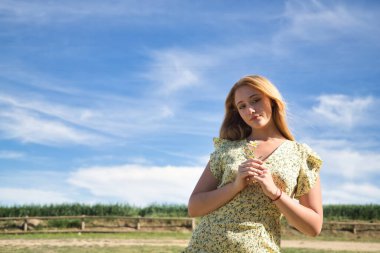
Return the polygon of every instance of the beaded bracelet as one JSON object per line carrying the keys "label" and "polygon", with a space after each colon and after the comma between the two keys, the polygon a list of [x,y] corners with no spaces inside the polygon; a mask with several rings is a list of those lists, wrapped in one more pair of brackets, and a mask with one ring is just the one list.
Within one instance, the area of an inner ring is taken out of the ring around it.
{"label": "beaded bracelet", "polygon": [[[281,198],[282,194],[281,188],[280,190],[278,187],[278,189],[280,192],[279,196],[272,200],[272,202],[274,202]],[[277,192],[276,191],[276,193],[277,193]]]}

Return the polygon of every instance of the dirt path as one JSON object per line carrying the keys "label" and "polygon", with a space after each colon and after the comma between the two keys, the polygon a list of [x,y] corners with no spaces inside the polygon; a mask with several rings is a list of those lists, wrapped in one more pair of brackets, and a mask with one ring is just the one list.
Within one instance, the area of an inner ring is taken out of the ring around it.
{"label": "dirt path", "polygon": [[[0,249],[5,246],[18,248],[46,246],[59,247],[86,247],[95,246],[102,247],[125,246],[141,246],[145,245],[156,246],[187,246],[188,240],[157,239],[0,239]],[[337,251],[342,250],[359,252],[362,251],[380,252],[380,243],[347,242],[337,241],[311,241],[289,240],[282,240],[282,247],[287,248],[308,248],[312,249],[335,250]]]}
{"label": "dirt path", "polygon": [[333,250],[338,251],[342,250],[360,252],[360,251],[373,252],[380,252],[380,243],[367,243],[361,242],[339,241],[310,241],[290,240],[282,240],[282,247],[287,248],[305,248],[310,249]]}

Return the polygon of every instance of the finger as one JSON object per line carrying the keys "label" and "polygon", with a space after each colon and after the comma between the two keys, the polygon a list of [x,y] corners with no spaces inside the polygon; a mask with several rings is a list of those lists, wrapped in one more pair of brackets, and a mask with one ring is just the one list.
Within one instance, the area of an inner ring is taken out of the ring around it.
{"label": "finger", "polygon": [[267,172],[263,173],[257,176],[263,179],[271,177],[269,176],[271,175]]}
{"label": "finger", "polygon": [[245,165],[241,165],[239,166],[238,171],[244,172],[245,171],[254,170],[252,169],[257,169],[256,167],[258,166],[255,166],[247,164]]}
{"label": "finger", "polygon": [[242,164],[250,163],[254,162],[253,163],[263,164],[263,161],[260,160],[255,158],[250,158],[252,159],[249,159],[243,162]]}
{"label": "finger", "polygon": [[244,180],[249,181],[249,178],[252,178],[260,176],[260,175],[256,173],[251,171],[247,171],[247,172],[242,173],[241,172],[240,177],[244,178]]}
{"label": "finger", "polygon": [[258,175],[260,175],[264,173],[265,172],[266,174],[267,170],[265,169],[262,170],[260,169],[249,167],[241,167],[240,169],[239,167],[239,171],[240,173],[249,172],[253,172],[257,174]]}
{"label": "finger", "polygon": [[252,167],[253,168],[264,169],[265,167],[260,164],[252,162],[249,162],[245,163],[241,163],[243,164],[239,165],[239,169],[240,167],[243,168],[248,168]]}
{"label": "finger", "polygon": [[247,174],[246,175],[250,176],[251,177],[263,176],[262,175],[260,171],[249,171],[245,173]]}
{"label": "finger", "polygon": [[252,164],[252,168],[253,167],[260,170],[269,170],[263,166],[264,165],[258,164]]}
{"label": "finger", "polygon": [[262,170],[267,170],[267,168],[259,164],[251,163],[253,164],[250,164],[242,165],[242,169],[247,168],[252,168]]}
{"label": "finger", "polygon": [[260,165],[264,164],[264,162],[260,160],[256,159],[249,159],[245,161],[240,164],[256,164]]}

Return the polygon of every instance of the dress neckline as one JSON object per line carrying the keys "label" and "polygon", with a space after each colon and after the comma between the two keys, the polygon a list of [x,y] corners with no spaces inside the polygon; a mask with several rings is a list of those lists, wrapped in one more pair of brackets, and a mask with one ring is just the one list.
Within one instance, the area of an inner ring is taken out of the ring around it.
{"label": "dress neckline", "polygon": [[[274,149],[263,159],[259,159],[264,162],[265,162],[269,160],[284,144],[285,143],[289,141],[290,140],[286,139],[284,140]],[[245,140],[245,144],[248,144],[250,141],[246,139]]]}

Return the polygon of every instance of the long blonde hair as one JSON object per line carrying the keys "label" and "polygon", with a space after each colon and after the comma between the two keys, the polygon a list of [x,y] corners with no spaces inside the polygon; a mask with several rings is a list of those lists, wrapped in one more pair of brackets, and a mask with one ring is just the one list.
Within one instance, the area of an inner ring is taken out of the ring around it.
{"label": "long blonde hair", "polygon": [[277,88],[266,78],[258,75],[253,75],[244,77],[234,84],[226,98],[225,105],[225,116],[220,131],[220,138],[231,140],[240,140],[248,137],[252,133],[252,128],[245,123],[238,111],[235,104],[235,93],[237,89],[243,86],[248,86],[258,90],[270,98],[272,102],[272,118],[277,128],[284,137],[289,140],[294,140],[294,138],[288,127],[286,120],[286,107],[281,95]]}

